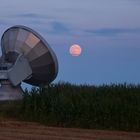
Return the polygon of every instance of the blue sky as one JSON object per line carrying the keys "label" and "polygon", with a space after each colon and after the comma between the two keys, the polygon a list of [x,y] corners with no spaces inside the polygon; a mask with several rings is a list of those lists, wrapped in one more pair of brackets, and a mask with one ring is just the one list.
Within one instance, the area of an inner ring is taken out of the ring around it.
{"label": "blue sky", "polygon": [[[87,84],[120,83],[140,83],[140,14],[140,0],[58,0],[15,0],[10,1],[8,0],[0,0],[0,36],[4,31],[4,30],[11,26],[19,24],[23,25],[28,26],[32,28],[41,34],[48,42],[51,46],[55,52],[58,58],[59,64],[59,72],[58,76],[55,81],[67,81],[73,83],[82,84],[87,83]],[[82,48],[82,54],[78,57],[72,57],[69,53],[69,47],[75,43],[80,45]]]}

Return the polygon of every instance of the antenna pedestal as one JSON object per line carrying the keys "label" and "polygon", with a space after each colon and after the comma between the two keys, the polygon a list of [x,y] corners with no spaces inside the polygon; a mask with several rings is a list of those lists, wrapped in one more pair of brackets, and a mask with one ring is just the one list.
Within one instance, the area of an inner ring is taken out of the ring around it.
{"label": "antenna pedestal", "polygon": [[0,101],[13,100],[21,100],[23,97],[23,93],[21,88],[20,85],[15,87],[13,86],[12,85],[8,80],[1,80],[0,83],[1,83],[0,90]]}

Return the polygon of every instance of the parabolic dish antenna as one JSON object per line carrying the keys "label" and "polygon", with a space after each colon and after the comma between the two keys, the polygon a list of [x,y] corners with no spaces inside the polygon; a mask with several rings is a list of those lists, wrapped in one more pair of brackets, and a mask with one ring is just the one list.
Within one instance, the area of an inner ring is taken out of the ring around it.
{"label": "parabolic dish antenna", "polygon": [[53,81],[56,77],[58,72],[58,63],[57,58],[55,54],[48,44],[38,33],[31,29],[27,27],[18,25],[20,26],[14,26],[6,30],[3,35],[1,39],[1,42],[2,56],[0,59],[0,81],[1,85],[0,90],[0,100],[12,100],[21,99],[22,97],[20,86],[21,82],[23,81],[29,84],[37,86],[43,86],[48,84]]}

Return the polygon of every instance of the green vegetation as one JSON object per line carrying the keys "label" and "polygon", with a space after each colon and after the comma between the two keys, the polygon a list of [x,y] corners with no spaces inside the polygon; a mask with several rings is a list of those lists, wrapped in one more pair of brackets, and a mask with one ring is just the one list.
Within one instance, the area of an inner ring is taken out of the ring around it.
{"label": "green vegetation", "polygon": [[23,101],[10,103],[4,107],[1,102],[0,106],[0,112],[1,110],[0,116],[13,117],[21,120],[42,122],[41,123],[52,126],[72,127],[85,128],[91,128],[104,129],[115,130],[136,131],[140,131],[140,85],[132,85],[122,84],[114,85],[116,84],[108,85],[97,86],[81,85],[74,85],[67,83],[60,83],[56,84],[52,84],[43,88],[34,88],[30,91],[25,91],[24,97]]}

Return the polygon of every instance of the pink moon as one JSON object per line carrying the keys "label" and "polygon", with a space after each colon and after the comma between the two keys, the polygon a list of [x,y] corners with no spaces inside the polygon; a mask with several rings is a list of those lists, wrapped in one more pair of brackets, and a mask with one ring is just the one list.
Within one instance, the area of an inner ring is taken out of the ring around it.
{"label": "pink moon", "polygon": [[69,50],[69,53],[73,56],[79,56],[81,54],[82,50],[80,46],[81,45],[75,44],[71,46]]}

